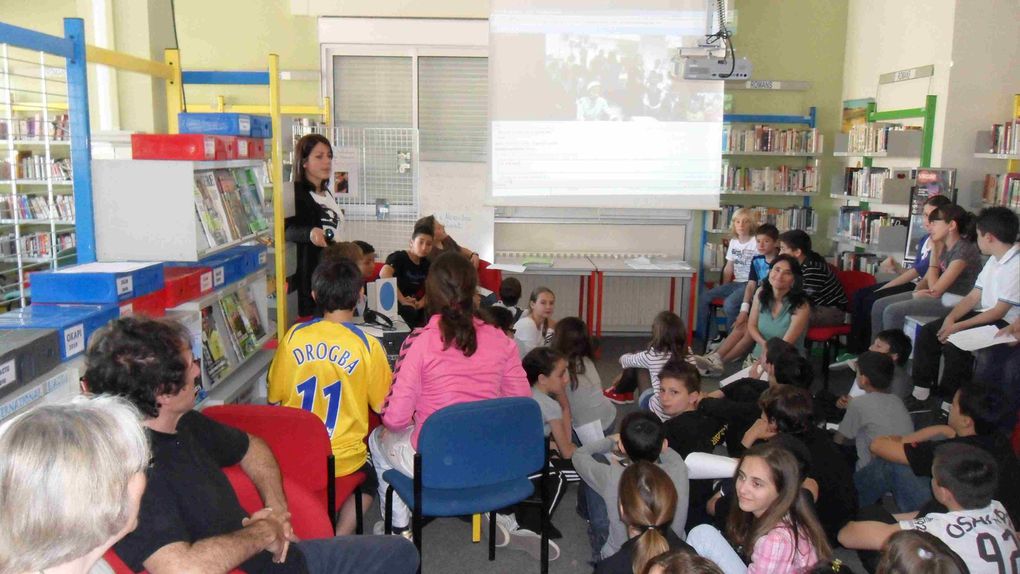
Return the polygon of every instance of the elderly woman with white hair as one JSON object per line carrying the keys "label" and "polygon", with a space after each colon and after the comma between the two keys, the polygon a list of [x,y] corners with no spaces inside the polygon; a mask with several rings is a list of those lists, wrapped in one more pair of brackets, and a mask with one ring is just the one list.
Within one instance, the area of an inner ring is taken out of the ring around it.
{"label": "elderly woman with white hair", "polygon": [[136,526],[140,500],[146,485],[145,471],[150,458],[149,444],[137,409],[124,399],[108,396],[78,397],[69,403],[36,407],[0,425],[0,525],[0,574],[38,573],[55,574],[89,572],[105,551]]}

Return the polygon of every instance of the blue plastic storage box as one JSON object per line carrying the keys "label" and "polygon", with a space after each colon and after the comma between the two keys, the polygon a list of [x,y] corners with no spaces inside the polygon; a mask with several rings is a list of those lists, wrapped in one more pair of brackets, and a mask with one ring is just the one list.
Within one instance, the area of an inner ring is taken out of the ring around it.
{"label": "blue plastic storage box", "polygon": [[266,246],[259,244],[254,245],[244,245],[235,247],[229,250],[238,254],[244,258],[245,269],[244,274],[249,275],[258,271],[267,265],[268,257],[268,251]]}
{"label": "blue plastic storage box", "polygon": [[237,251],[233,249],[229,249],[222,252],[202,258],[199,262],[167,262],[166,265],[172,267],[208,267],[212,269],[213,289],[216,290],[243,279],[246,275],[248,253]]}
{"label": "blue plastic storage box", "polygon": [[115,305],[33,305],[25,308],[16,309],[0,315],[0,338],[3,330],[16,329],[55,329],[59,334],[61,360],[65,361],[83,353],[93,333],[111,321],[119,317],[119,307]]}
{"label": "blue plastic storage box", "polygon": [[140,262],[106,263],[98,262],[67,267],[54,271],[37,272],[30,275],[31,295],[33,303],[104,304],[112,304],[146,295],[164,288],[164,276],[162,264],[157,262]]}
{"label": "blue plastic storage box", "polygon": [[251,118],[251,137],[266,139],[272,138],[272,124],[270,116],[257,116],[253,115]]}
{"label": "blue plastic storage box", "polygon": [[215,135],[254,137],[253,130],[253,116],[248,114],[232,113],[194,113],[180,112],[178,116],[178,132],[182,134],[192,134]]}

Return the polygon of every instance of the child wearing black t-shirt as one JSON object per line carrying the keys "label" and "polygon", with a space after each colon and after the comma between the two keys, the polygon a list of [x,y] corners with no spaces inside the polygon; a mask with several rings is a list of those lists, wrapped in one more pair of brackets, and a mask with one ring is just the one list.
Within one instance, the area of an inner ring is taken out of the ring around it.
{"label": "child wearing black t-shirt", "polygon": [[426,321],[424,287],[430,265],[427,257],[431,250],[433,239],[431,229],[424,226],[416,226],[413,231],[408,249],[391,253],[380,271],[380,278],[396,277],[398,296],[398,314],[412,328],[423,326]]}

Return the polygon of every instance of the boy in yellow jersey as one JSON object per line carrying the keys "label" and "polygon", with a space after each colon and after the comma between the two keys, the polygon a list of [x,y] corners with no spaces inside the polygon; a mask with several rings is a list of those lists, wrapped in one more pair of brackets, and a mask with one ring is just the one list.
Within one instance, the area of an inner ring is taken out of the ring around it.
{"label": "boy in yellow jersey", "polygon": [[[312,276],[312,296],[323,312],[323,317],[294,325],[280,342],[269,372],[268,400],[272,403],[308,410],[322,419],[330,436],[335,460],[336,476],[345,476],[360,470],[367,476],[361,492],[370,494],[377,489],[377,479],[371,463],[366,463],[367,449],[364,439],[368,432],[368,408],[379,413],[390,390],[392,375],[385,351],[379,341],[353,325],[353,310],[358,301],[363,278],[355,263],[346,259],[321,261]],[[353,496],[342,507],[337,525],[337,535],[353,534],[355,527]],[[371,495],[362,494],[365,509],[372,503]]]}

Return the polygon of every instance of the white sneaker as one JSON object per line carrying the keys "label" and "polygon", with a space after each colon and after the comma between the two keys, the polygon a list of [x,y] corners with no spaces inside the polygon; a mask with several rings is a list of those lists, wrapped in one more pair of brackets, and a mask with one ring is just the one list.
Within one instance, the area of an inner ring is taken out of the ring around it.
{"label": "white sneaker", "polygon": [[[536,559],[541,559],[541,536],[538,534],[529,530],[519,528],[510,531],[509,546],[512,549],[520,550],[525,552]],[[549,561],[557,560],[560,554],[560,550],[557,544],[551,540],[548,540],[549,550]]]}
{"label": "white sneaker", "polygon": [[720,356],[715,352],[700,356],[694,356],[695,365],[703,376],[718,376],[722,374],[724,370],[724,366]]}
{"label": "white sneaker", "polygon": [[[401,531],[398,527],[394,526],[391,529],[392,535],[398,535],[404,537],[404,538],[413,542],[413,535],[409,526],[405,527]],[[374,535],[385,535],[385,522],[381,520],[374,524],[372,531]]]}
{"label": "white sneaker", "polygon": [[[507,515],[496,513],[496,530],[495,547],[504,547],[509,544],[510,536],[510,531],[517,528],[516,519],[511,515]],[[489,529],[489,513],[482,513],[482,524],[485,534],[488,535]]]}

